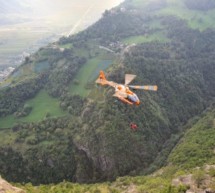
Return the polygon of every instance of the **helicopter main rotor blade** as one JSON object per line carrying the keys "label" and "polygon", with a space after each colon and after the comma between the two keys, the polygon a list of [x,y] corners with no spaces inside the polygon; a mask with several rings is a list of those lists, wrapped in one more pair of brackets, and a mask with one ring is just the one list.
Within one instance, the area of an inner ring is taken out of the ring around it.
{"label": "helicopter main rotor blade", "polygon": [[149,85],[141,86],[129,85],[129,88],[136,89],[148,90],[153,91],[157,91],[158,88],[157,85]]}
{"label": "helicopter main rotor blade", "polygon": [[125,85],[128,85],[136,76],[137,75],[129,74],[125,74]]}

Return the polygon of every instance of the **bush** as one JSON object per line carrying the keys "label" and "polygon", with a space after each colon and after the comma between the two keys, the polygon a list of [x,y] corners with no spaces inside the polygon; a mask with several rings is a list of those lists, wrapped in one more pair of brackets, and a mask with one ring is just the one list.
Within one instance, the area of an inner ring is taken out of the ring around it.
{"label": "bush", "polygon": [[209,170],[209,174],[211,177],[215,177],[215,168],[213,167],[212,166]]}
{"label": "bush", "polygon": [[199,170],[195,171],[195,172],[192,177],[194,178],[192,179],[196,182],[198,189],[202,183],[203,179],[204,181],[205,175],[204,171],[200,170]]}

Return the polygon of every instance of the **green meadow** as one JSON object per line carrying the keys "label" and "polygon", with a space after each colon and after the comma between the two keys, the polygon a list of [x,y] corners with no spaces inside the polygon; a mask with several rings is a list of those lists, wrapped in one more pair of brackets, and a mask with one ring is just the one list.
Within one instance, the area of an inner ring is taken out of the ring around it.
{"label": "green meadow", "polygon": [[208,27],[212,27],[215,28],[215,11],[213,10],[205,12],[190,10],[188,9],[175,7],[173,6],[174,7],[169,7],[161,10],[159,11],[159,15],[173,15],[185,20],[187,20],[189,26],[194,29],[204,30],[208,28]]}
{"label": "green meadow", "polygon": [[165,37],[165,35],[161,32],[157,32],[150,35],[138,36],[132,36],[123,40],[123,43],[132,44],[134,43],[137,44],[151,42],[155,41],[164,42],[168,42],[169,40],[169,39]]}
{"label": "green meadow", "polygon": [[[185,4],[184,1],[180,0],[166,0],[167,6],[162,7],[158,10],[155,10],[155,13],[159,16],[172,15],[187,21],[189,27],[194,29],[198,29],[202,31],[210,27],[211,28],[215,28],[215,10],[204,11],[194,10],[188,9]],[[137,0],[133,0],[132,2],[135,6],[135,7],[143,9],[145,7],[147,11],[147,7],[151,5],[149,4],[154,4],[159,3],[159,0],[151,0],[147,1]]]}
{"label": "green meadow", "polygon": [[199,29],[201,32],[209,27],[212,28],[215,28],[215,10],[206,11],[192,10],[187,8],[183,1],[179,0],[168,0],[167,2],[169,6],[158,11],[158,15],[172,15],[180,18],[181,19],[187,20],[188,26],[194,29]]}
{"label": "green meadow", "polygon": [[68,49],[73,48],[73,47],[72,43],[66,43],[68,44],[58,45],[60,48],[67,48]]}
{"label": "green meadow", "polygon": [[6,128],[11,127],[17,123],[22,122],[34,122],[39,121],[45,118],[48,113],[51,116],[49,117],[62,116],[68,114],[62,110],[59,106],[59,102],[58,99],[53,98],[49,96],[45,90],[41,90],[36,96],[36,97],[27,101],[26,104],[27,104],[32,107],[32,111],[31,112],[28,116],[19,118],[17,118],[13,115],[10,115],[5,117],[1,117],[0,120],[0,128]]}
{"label": "green meadow", "polygon": [[91,89],[87,89],[88,84],[92,83],[96,78],[99,74],[100,69],[101,70],[104,70],[109,67],[112,63],[112,60],[104,60],[98,57],[91,59],[80,69],[75,78],[75,81],[70,85],[69,89],[70,93],[74,95],[77,94],[83,97],[85,97],[89,94],[90,90]]}

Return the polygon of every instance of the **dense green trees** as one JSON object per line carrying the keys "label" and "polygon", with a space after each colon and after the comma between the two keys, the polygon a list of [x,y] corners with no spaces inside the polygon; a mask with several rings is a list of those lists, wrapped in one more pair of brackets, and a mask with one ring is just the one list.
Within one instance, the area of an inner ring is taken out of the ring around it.
{"label": "dense green trees", "polygon": [[[150,17],[151,16],[138,12],[138,11],[134,13],[129,11],[127,12],[120,11],[120,9],[115,9],[103,15],[102,19],[101,19],[93,25],[89,27],[89,28],[80,33],[75,36],[73,36],[69,37],[67,41],[72,43],[77,47],[84,44],[87,40],[93,39],[98,41],[99,43],[100,44],[108,46],[111,43],[119,41],[124,38],[135,35],[143,35],[143,34],[152,32],[153,30],[148,27],[147,22],[149,21]],[[61,42],[63,41],[62,39]]]}
{"label": "dense green trees", "polygon": [[[76,56],[71,49],[65,49],[62,51],[55,49],[45,48],[47,49],[40,49],[39,54],[37,52],[34,57],[32,56],[37,63],[41,58],[44,60],[48,60],[50,64],[50,68],[43,70],[45,71],[38,72],[38,75],[26,78],[22,81],[9,86],[5,88],[1,89],[0,96],[0,115],[1,117],[15,112],[16,117],[26,116],[30,111],[23,106],[25,101],[29,99],[34,97],[42,88],[45,88],[51,96],[59,97],[67,92],[68,88],[68,84],[73,80],[75,75],[82,65],[86,63],[86,58]],[[59,65],[58,62],[63,58],[65,63]],[[31,62],[29,58],[29,63],[21,64],[26,66],[31,65],[32,61]],[[42,56],[36,56],[40,54]]]}
{"label": "dense green trees", "polygon": [[86,59],[84,58],[75,57],[71,59],[71,63],[69,62],[62,67],[62,66],[57,67],[52,70],[49,76],[48,80],[49,80],[46,86],[46,88],[51,96],[58,97],[60,96],[67,91],[67,85],[73,80],[75,75],[80,67],[86,62]]}
{"label": "dense green trees", "polygon": [[215,140],[214,137],[214,128],[215,126],[213,122],[214,122],[215,113],[214,109],[214,105],[213,105],[211,110],[208,112],[202,115],[201,119],[188,131],[186,132],[184,137],[183,139],[176,147],[169,157],[168,161],[182,168],[193,168],[197,166],[202,166],[206,163],[209,163],[214,164],[215,162],[213,149]]}
{"label": "dense green trees", "polygon": [[39,75],[35,78],[28,79],[24,81],[13,86],[2,89],[0,93],[0,116],[4,116],[12,113],[18,110],[23,105],[24,101],[28,99],[33,98],[40,89],[43,88],[43,87],[47,80],[47,76],[46,74],[43,74]]}
{"label": "dense green trees", "polygon": [[21,153],[18,152],[13,150],[13,148],[9,147],[1,147],[0,150],[0,169],[2,176],[7,175],[7,180],[17,182],[21,182],[20,179],[24,179],[21,181],[26,181],[25,165],[25,163],[23,160]]}

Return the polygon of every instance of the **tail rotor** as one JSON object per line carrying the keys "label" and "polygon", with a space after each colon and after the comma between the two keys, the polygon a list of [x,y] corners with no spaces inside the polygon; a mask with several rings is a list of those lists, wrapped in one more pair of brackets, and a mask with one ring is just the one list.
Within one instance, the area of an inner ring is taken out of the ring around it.
{"label": "tail rotor", "polygon": [[146,85],[142,86],[134,85],[128,85],[129,88],[141,90],[156,91],[158,90],[158,86],[156,85]]}
{"label": "tail rotor", "polygon": [[99,77],[98,78],[95,82],[99,84],[103,85],[107,84],[107,80],[103,71],[100,71]]}

